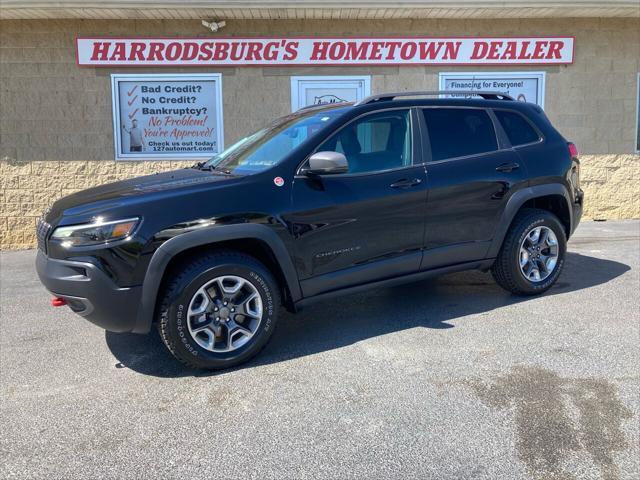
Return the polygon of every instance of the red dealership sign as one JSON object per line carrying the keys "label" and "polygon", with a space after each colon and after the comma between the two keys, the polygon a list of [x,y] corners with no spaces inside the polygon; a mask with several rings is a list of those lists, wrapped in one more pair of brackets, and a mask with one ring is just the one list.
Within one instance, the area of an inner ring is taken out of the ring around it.
{"label": "red dealership sign", "polygon": [[574,38],[570,37],[389,37],[367,38],[363,37],[345,38],[260,37],[252,38],[77,38],[77,61],[80,66],[220,66],[375,65],[503,65],[565,64],[573,62]]}

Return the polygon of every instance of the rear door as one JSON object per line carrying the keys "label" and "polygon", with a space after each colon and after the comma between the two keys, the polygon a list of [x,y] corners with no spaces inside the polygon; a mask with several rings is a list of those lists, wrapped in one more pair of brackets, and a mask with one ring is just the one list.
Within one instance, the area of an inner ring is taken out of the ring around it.
{"label": "rear door", "polygon": [[297,175],[292,188],[292,210],[285,219],[294,233],[296,262],[304,295],[309,296],[332,290],[417,271],[420,265],[424,238],[424,215],[427,197],[425,168],[422,164],[416,112],[406,108],[371,112],[350,122],[326,140],[316,151],[337,151],[344,154],[349,164],[349,173],[324,175],[319,178]]}
{"label": "rear door", "polygon": [[427,169],[429,196],[426,212],[425,253],[421,268],[429,268],[476,260],[484,258],[496,231],[501,214],[512,191],[526,183],[527,177],[524,166],[515,150],[510,147],[492,112],[483,108],[461,107],[428,107],[420,109],[422,126],[428,132],[424,137],[428,152]]}

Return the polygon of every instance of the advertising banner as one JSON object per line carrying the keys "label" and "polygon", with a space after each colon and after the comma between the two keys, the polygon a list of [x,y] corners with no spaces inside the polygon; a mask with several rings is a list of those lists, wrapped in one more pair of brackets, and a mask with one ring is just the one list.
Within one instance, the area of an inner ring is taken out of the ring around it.
{"label": "advertising banner", "polygon": [[380,37],[376,38],[356,37],[352,38],[322,37],[305,38],[301,37],[207,38],[94,38],[76,38],[78,64],[89,66],[220,66],[351,65],[439,65],[564,64],[573,63],[574,37]]}
{"label": "advertising banner", "polygon": [[370,76],[366,75],[362,76],[295,76],[291,77],[291,95],[292,111],[296,111],[301,108],[311,105],[317,105],[346,102],[356,102],[371,94],[370,87]]}
{"label": "advertising banner", "polygon": [[191,158],[206,159],[220,152],[223,147],[223,134],[221,88],[221,74],[171,75],[127,75],[115,74],[111,75],[114,129],[115,155],[116,160],[137,160]]}
{"label": "advertising banner", "polygon": [[[544,108],[544,98],[545,72],[453,72],[439,74],[440,90],[460,90],[495,91],[508,94],[517,100],[535,103]],[[448,95],[455,98],[455,95]]]}

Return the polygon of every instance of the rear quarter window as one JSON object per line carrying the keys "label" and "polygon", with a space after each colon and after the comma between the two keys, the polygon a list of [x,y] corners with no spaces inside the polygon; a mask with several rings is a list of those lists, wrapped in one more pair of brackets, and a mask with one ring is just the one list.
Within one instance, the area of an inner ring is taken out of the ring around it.
{"label": "rear quarter window", "polygon": [[494,110],[495,114],[502,126],[512,146],[517,146],[537,142],[540,138],[540,136],[523,116],[517,113],[501,110]]}

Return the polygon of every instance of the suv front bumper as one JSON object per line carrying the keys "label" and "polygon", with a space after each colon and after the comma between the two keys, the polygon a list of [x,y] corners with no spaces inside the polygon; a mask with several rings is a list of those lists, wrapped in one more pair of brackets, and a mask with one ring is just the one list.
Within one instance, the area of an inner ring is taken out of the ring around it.
{"label": "suv front bumper", "polygon": [[127,332],[146,333],[148,329],[138,331],[136,327],[136,322],[142,287],[119,287],[101,270],[97,266],[87,262],[63,260],[49,258],[44,252],[38,249],[36,261],[36,269],[39,277],[44,286],[54,295],[65,299],[68,305],[74,312],[106,330],[116,332]]}

